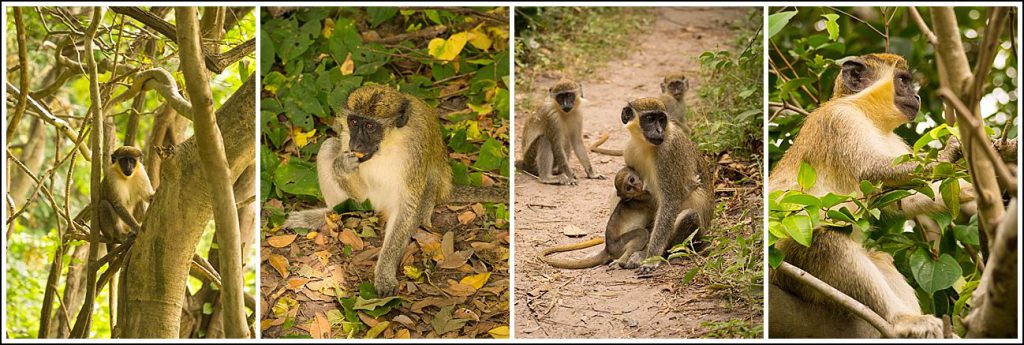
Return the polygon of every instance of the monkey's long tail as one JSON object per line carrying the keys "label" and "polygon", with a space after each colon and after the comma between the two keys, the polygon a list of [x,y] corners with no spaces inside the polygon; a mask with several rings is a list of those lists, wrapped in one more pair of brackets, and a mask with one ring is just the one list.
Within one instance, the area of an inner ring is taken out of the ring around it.
{"label": "monkey's long tail", "polygon": [[623,150],[618,150],[602,148],[598,147],[603,144],[609,139],[609,135],[606,133],[602,133],[600,137],[596,141],[589,146],[589,151],[607,155],[616,156],[623,156]]}
{"label": "monkey's long tail", "polygon": [[318,208],[314,209],[292,212],[285,221],[282,227],[287,229],[296,228],[302,228],[314,230],[318,230],[322,228],[326,225],[327,220],[326,216],[331,210],[328,208]]}
{"label": "monkey's long tail", "polygon": [[454,185],[448,201],[449,204],[468,204],[480,202],[483,203],[507,203],[510,201],[508,188],[505,186],[491,186],[487,187],[460,185]]}
{"label": "monkey's long tail", "polygon": [[552,266],[557,268],[572,269],[581,269],[594,267],[605,264],[611,261],[611,257],[603,250],[593,255],[578,260],[549,258],[548,255],[555,253],[577,250],[592,247],[601,244],[605,242],[603,238],[596,238],[590,240],[566,245],[551,247],[543,250],[538,256],[539,259]]}

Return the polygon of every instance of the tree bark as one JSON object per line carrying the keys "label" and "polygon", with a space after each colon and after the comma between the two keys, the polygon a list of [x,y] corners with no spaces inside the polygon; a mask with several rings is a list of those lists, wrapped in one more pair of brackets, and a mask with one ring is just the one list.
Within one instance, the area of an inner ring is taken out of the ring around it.
{"label": "tree bark", "polygon": [[1017,298],[1018,292],[1017,277],[1019,273],[1017,264],[1018,250],[1017,244],[1018,240],[1017,202],[1012,200],[1005,217],[998,227],[994,238],[990,256],[980,282],[972,297],[972,312],[963,320],[968,331],[966,335],[969,338],[1016,338],[1018,321],[1017,310],[1018,303]]}
{"label": "tree bark", "polygon": [[[104,142],[103,123],[104,123],[96,62],[93,53],[93,42],[97,30],[104,13],[104,8],[98,6],[93,9],[92,21],[85,34],[85,57],[89,75],[90,94],[92,114],[92,152],[99,152]],[[96,270],[92,267],[97,258],[100,241],[100,207],[94,207],[91,223],[89,251],[89,265],[87,265],[86,294],[82,308],[78,314],[71,336],[75,338],[85,338],[89,336],[93,306],[96,298]],[[102,200],[102,181],[103,159],[94,159],[90,162],[92,166],[91,177],[91,200]],[[27,89],[22,92],[27,93]]]}
{"label": "tree bark", "polygon": [[6,137],[10,139],[14,135],[27,107],[27,98],[30,88],[29,65],[26,43],[26,34],[22,11],[22,7],[13,7],[13,15],[15,20],[16,34],[16,40],[18,44],[18,53],[20,68],[20,81],[21,89],[26,91],[18,95],[18,102],[14,113],[8,125],[6,132]]}
{"label": "tree bark", "polygon": [[[184,302],[187,278],[193,254],[201,236],[213,213],[213,203],[208,179],[199,166],[197,138],[191,138],[175,148],[176,154],[162,163],[161,172],[162,181],[131,252],[131,259],[124,273],[132,284],[125,287],[127,295],[123,337],[130,338],[173,338],[179,336],[179,320]],[[232,179],[236,178],[255,160],[255,81],[251,76],[217,111],[217,121],[225,137],[233,139],[223,143]]]}
{"label": "tree bark", "polygon": [[[241,261],[241,249],[238,218],[232,186],[236,176],[231,176],[224,148],[223,138],[214,116],[212,91],[209,86],[209,77],[202,64],[202,37],[197,13],[198,9],[194,7],[177,7],[175,12],[181,64],[184,74],[185,83],[192,101],[193,121],[202,171],[209,181],[209,192],[213,197],[214,217],[216,225],[215,235],[219,246],[219,255],[220,271],[223,287],[219,297],[224,310],[224,320],[225,336],[231,338],[249,338],[245,320],[244,296],[242,290],[244,283]],[[217,11],[220,15],[221,20],[212,26],[218,32],[222,26],[223,17],[221,11]]]}

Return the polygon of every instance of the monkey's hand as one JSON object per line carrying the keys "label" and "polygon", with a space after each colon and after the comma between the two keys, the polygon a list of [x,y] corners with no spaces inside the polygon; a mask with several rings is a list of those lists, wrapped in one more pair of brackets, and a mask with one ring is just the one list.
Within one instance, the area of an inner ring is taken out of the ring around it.
{"label": "monkey's hand", "polygon": [[639,267],[636,270],[637,275],[644,276],[652,274],[660,265],[662,263],[659,261],[652,262],[654,263],[643,264]]}
{"label": "monkey's hand", "polygon": [[335,175],[345,175],[350,174],[356,172],[359,166],[359,159],[354,151],[347,151],[340,154],[334,161],[334,169]]}
{"label": "monkey's hand", "polygon": [[892,321],[893,327],[898,337],[905,338],[943,338],[943,325],[941,320],[931,315],[903,314],[898,314]]}
{"label": "monkey's hand", "polygon": [[947,141],[943,149],[939,152],[938,157],[939,160],[945,162],[954,162],[958,160],[962,157],[961,145],[958,139],[954,136],[950,136]]}
{"label": "monkey's hand", "polygon": [[591,171],[587,171],[587,178],[590,179],[596,179],[605,180],[606,178],[605,176],[598,174],[594,173],[591,169]]}

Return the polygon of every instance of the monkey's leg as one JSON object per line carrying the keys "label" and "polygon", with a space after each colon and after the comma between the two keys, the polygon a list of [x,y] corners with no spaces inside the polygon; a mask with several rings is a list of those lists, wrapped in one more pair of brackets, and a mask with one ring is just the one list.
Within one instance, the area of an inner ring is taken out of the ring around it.
{"label": "monkey's leg", "polygon": [[[538,147],[537,164],[538,174],[540,182],[547,184],[563,184],[576,185],[576,180],[564,172],[558,175],[553,175],[552,168],[557,155],[561,150],[551,144],[548,140],[538,139],[537,143]],[[564,155],[562,155],[563,159],[564,164]]]}
{"label": "monkey's leg", "polygon": [[[621,268],[627,268],[628,263],[633,254],[642,251],[646,245],[648,240],[648,236],[635,236],[627,241],[623,246],[623,253],[613,262]],[[644,235],[648,234],[646,229],[638,229],[633,231],[642,232]]]}
{"label": "monkey's leg", "polygon": [[[676,236],[678,219],[686,219],[695,211],[688,209],[682,211],[682,205],[666,202],[658,202],[659,206],[655,217],[655,221],[645,250],[641,252],[641,256],[635,256],[630,259],[629,265],[634,265],[639,266],[637,273],[643,275],[651,273],[660,265],[660,261],[641,265],[641,262],[636,261],[636,258],[643,260],[650,257],[657,256],[661,256],[667,249],[672,238]],[[687,232],[684,237],[690,235]]]}
{"label": "monkey's leg", "polygon": [[575,135],[575,140],[572,141],[572,146],[575,153],[577,157],[583,166],[588,178],[593,179],[604,179],[604,176],[595,174],[592,168],[591,163],[587,154],[587,149],[582,139],[582,133]]}
{"label": "monkey's leg", "polygon": [[403,203],[403,210],[388,216],[382,246],[378,254],[378,258],[375,268],[374,286],[380,296],[391,296],[397,292],[398,282],[396,277],[398,268],[404,249],[409,242],[416,229],[423,222],[419,217],[428,202],[421,196],[417,198],[411,198]]}
{"label": "monkey's leg", "polygon": [[[893,272],[886,273],[882,271],[866,250],[862,246],[845,235],[829,231],[816,231],[811,247],[804,247],[790,240],[780,242],[783,250],[786,254],[786,261],[804,270],[828,284],[866,305],[892,324],[901,337],[922,337],[933,338],[942,336],[942,321],[930,315],[922,315],[918,305],[910,305],[904,301],[906,291],[900,292],[893,289],[894,284],[901,284],[889,280]],[[820,294],[782,275],[775,275],[779,286],[813,302],[838,308]],[[906,285],[905,280],[900,276],[900,283]]]}
{"label": "monkey's leg", "polygon": [[100,205],[103,208],[112,216],[116,218],[111,218],[112,223],[104,226],[111,229],[111,238],[120,242],[124,240],[124,238],[127,234],[120,232],[124,230],[117,227],[117,219],[118,218],[128,226],[131,233],[137,233],[140,227],[138,223],[135,219],[123,206],[118,203],[112,203],[107,200],[101,200]]}

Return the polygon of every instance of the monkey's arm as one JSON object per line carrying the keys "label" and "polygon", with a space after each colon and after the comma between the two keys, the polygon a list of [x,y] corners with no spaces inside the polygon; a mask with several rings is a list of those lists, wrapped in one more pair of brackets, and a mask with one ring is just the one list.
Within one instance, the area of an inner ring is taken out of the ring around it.
{"label": "monkey's arm", "polygon": [[138,232],[140,225],[128,210],[122,205],[118,202],[114,201],[102,200],[100,204],[105,208],[117,215],[123,221],[128,225],[132,232]]}
{"label": "monkey's arm", "polygon": [[583,166],[588,178],[593,179],[604,179],[604,176],[600,175],[596,175],[593,171],[591,163],[587,154],[587,148],[584,143],[582,137],[582,131],[578,131],[573,134],[573,138],[571,145],[577,157]]}

